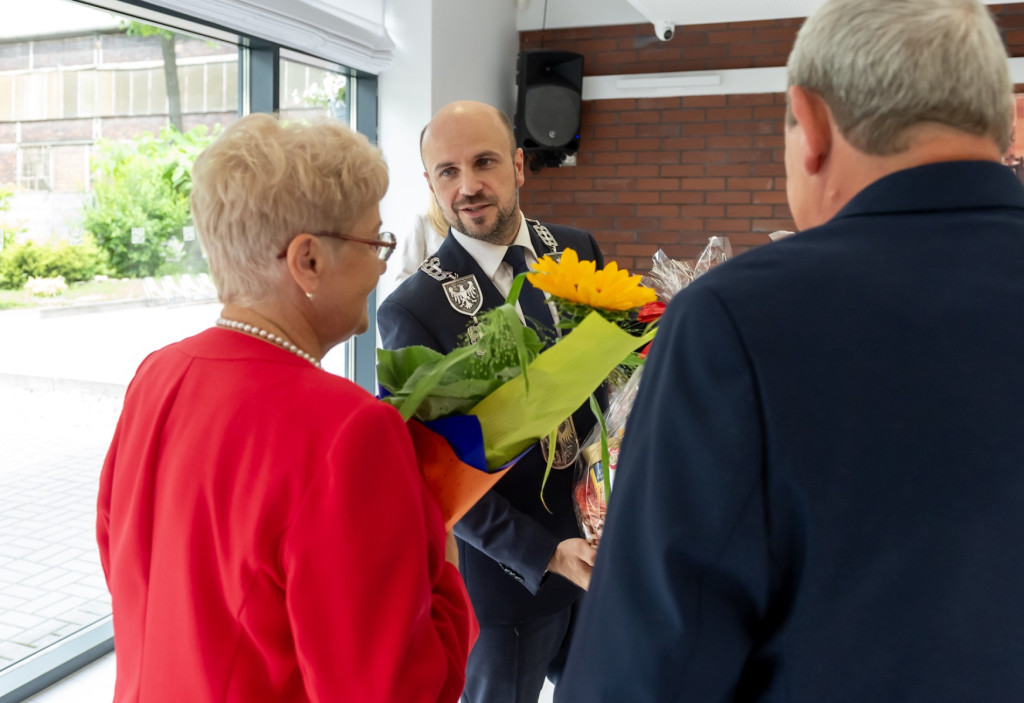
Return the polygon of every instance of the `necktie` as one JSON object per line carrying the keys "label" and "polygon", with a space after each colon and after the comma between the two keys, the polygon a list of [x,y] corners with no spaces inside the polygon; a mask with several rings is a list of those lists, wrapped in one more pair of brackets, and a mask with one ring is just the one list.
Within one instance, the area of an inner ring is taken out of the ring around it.
{"label": "necktie", "polygon": [[[543,292],[534,287],[528,280],[524,278],[518,301],[523,314],[529,326],[538,331],[541,326],[549,330],[553,325],[552,315],[544,296]],[[514,276],[529,271],[525,258],[525,247],[518,245],[511,245],[506,252],[502,260],[511,266]]]}

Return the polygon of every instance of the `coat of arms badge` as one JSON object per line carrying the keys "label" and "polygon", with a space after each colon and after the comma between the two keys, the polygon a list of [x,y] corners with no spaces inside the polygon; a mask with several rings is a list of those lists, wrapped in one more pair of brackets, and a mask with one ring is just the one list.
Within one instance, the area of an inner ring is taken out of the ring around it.
{"label": "coat of arms badge", "polygon": [[483,301],[482,291],[475,275],[470,274],[447,281],[442,284],[446,296],[451,307],[458,312],[471,317],[475,316],[481,308]]}
{"label": "coat of arms badge", "polygon": [[[580,445],[579,440],[572,417],[570,416],[559,425],[556,434],[555,456],[552,462],[552,469],[566,469],[575,463],[580,451]],[[548,458],[549,446],[549,437],[542,437],[540,441],[541,451],[546,462]]]}

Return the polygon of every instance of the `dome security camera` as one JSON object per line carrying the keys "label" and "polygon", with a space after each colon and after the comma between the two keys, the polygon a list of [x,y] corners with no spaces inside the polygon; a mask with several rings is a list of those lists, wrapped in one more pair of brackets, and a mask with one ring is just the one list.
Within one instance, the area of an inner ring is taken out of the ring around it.
{"label": "dome security camera", "polygon": [[655,36],[661,41],[666,42],[673,38],[675,31],[675,24],[666,20],[662,20],[653,23]]}

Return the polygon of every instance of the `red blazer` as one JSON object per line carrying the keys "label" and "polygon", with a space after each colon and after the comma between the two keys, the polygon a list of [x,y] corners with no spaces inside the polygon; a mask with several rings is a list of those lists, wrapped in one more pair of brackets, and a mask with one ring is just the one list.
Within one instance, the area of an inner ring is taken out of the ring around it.
{"label": "red blazer", "polygon": [[160,703],[331,701],[370,702],[457,701],[463,687],[465,663],[478,628],[458,571],[445,561],[445,535],[441,516],[420,480],[409,435],[398,413],[358,387],[268,343],[233,331],[212,329],[156,352],[143,362],[131,385],[101,477],[97,527],[101,560],[112,596],[117,668],[115,702]]}

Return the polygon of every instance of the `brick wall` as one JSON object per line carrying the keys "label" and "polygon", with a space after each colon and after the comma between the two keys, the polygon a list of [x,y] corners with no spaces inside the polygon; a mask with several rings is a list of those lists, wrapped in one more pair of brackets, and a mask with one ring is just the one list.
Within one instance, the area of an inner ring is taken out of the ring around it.
{"label": "brick wall", "polygon": [[[21,123],[21,133],[19,141],[23,143],[91,140],[93,136],[93,118],[78,118],[80,119],[48,120]],[[15,127],[12,123],[4,126]]]}
{"label": "brick wall", "polygon": [[[699,255],[711,235],[728,235],[736,253],[768,242],[770,231],[795,228],[786,202],[783,157],[783,120],[786,97],[782,93],[584,101],[581,112],[580,149],[575,167],[547,168],[527,175],[521,194],[522,209],[529,216],[584,228],[595,235],[607,257],[637,271],[650,267],[650,257],[658,247],[674,258],[691,259]],[[575,51],[584,55],[584,73],[588,76],[784,66],[802,20],[782,20],[679,27],[671,42],[660,42],[649,24],[521,32],[519,48]],[[1000,25],[1011,56],[1024,56],[1024,3],[990,6]]]}
{"label": "brick wall", "polygon": [[104,65],[128,62],[153,61],[162,61],[162,54],[159,37],[155,36],[146,37],[128,36],[116,33],[100,34],[100,63]]}
{"label": "brick wall", "polygon": [[183,115],[183,127],[186,132],[200,125],[205,125],[211,134],[217,126],[225,127],[238,119],[237,111],[224,112],[194,113]]}
{"label": "brick wall", "polygon": [[0,71],[21,70],[26,70],[30,68],[30,46],[26,43],[15,43],[11,44],[0,44]]}
{"label": "brick wall", "polygon": [[5,145],[0,145],[0,188],[6,188],[15,182],[17,177],[16,164],[17,155],[14,149]]}
{"label": "brick wall", "polygon": [[238,50],[229,45],[225,45],[199,38],[177,35],[175,39],[175,53],[179,60],[198,57],[227,55],[236,56]]}
{"label": "brick wall", "polygon": [[95,61],[96,36],[78,36],[76,37],[65,37],[34,42],[32,69],[54,68],[62,66],[92,65]]}
{"label": "brick wall", "polygon": [[151,116],[107,117],[102,120],[101,127],[101,137],[106,139],[129,140],[142,133],[146,132],[154,136],[159,134],[161,129],[167,125],[167,115],[153,115]]}
{"label": "brick wall", "polygon": [[86,145],[65,145],[61,146],[54,146],[52,160],[53,165],[52,182],[51,187],[53,191],[65,193],[78,192],[83,192],[87,190],[89,174],[90,146]]}

